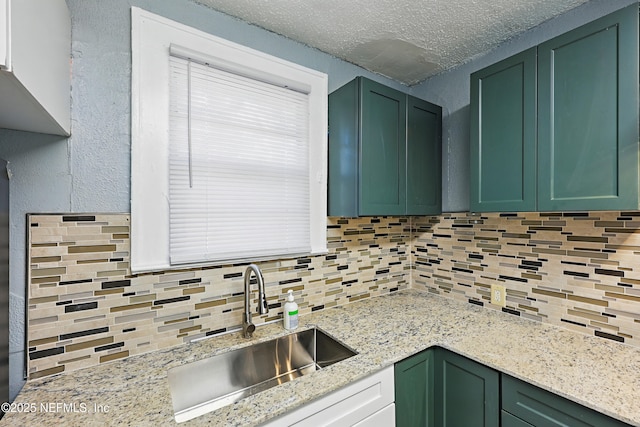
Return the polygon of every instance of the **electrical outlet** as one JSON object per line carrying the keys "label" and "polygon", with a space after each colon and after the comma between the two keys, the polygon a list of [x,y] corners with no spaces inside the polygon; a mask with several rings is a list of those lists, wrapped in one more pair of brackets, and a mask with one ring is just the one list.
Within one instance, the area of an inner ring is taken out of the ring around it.
{"label": "electrical outlet", "polygon": [[491,303],[502,307],[506,307],[506,291],[504,286],[500,285],[492,284],[491,287]]}

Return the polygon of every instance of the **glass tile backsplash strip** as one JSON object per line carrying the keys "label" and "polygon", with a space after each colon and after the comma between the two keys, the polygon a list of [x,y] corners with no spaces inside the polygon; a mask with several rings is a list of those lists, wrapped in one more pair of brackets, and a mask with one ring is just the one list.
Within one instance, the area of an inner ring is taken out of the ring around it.
{"label": "glass tile backsplash strip", "polygon": [[[281,318],[286,293],[291,288],[300,307],[300,315],[412,287],[576,331],[640,347],[640,212],[603,212],[451,214],[429,217],[328,218],[328,254],[259,263],[265,278],[270,313],[253,317],[256,324]],[[29,216],[28,372],[31,379],[94,365],[133,355],[177,345],[195,338],[223,333],[240,325],[243,306],[243,264],[129,275],[129,214],[64,214]],[[489,289],[494,282],[506,286],[506,308],[489,304]]]}
{"label": "glass tile backsplash strip", "polygon": [[[183,343],[199,337],[218,334],[240,326],[243,308],[243,274],[246,264],[230,265],[132,275],[129,271],[129,238],[130,216],[126,214],[29,215],[28,281],[28,371],[30,379],[56,374]],[[287,290],[293,289],[302,317],[311,312],[408,288],[410,281],[409,219],[405,218],[375,218],[328,218],[328,254],[324,255],[257,263],[263,271],[270,310],[266,315],[254,315],[253,321],[257,324],[281,318]]]}
{"label": "glass tile backsplash strip", "polygon": [[[516,315],[640,347],[640,212],[596,211],[590,212],[538,213],[444,214],[438,217],[412,218],[412,241],[413,287],[429,291]],[[506,307],[502,308],[489,303],[491,284],[500,284],[506,287]]]}

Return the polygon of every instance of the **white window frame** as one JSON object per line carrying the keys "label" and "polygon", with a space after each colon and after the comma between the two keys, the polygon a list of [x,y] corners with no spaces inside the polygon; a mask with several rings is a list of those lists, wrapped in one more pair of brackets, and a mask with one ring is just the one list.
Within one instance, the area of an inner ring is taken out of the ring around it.
{"label": "white window frame", "polygon": [[172,44],[189,48],[211,61],[216,67],[290,87],[309,94],[310,196],[311,254],[326,253],[327,179],[327,111],[328,94],[326,74],[223,39],[132,6],[132,111],[131,178],[131,271],[136,273],[194,266],[171,266],[169,254],[169,190],[168,167],[169,137],[169,53]]}

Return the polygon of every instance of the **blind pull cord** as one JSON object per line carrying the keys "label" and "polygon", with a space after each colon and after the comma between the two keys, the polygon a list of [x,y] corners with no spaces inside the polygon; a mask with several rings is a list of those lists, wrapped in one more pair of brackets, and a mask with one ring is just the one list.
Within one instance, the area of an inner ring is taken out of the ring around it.
{"label": "blind pull cord", "polygon": [[192,92],[191,85],[191,61],[188,61],[187,64],[188,70],[187,68],[188,100],[187,104],[188,106],[187,112],[188,126],[188,158],[189,180],[189,187],[193,189],[192,163],[192,121],[191,92]]}

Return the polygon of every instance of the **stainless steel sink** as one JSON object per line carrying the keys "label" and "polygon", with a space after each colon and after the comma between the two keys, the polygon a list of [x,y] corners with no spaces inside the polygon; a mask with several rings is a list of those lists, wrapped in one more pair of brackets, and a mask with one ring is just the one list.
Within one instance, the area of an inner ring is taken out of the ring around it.
{"label": "stainless steel sink", "polygon": [[283,336],[273,340],[252,345],[231,351],[169,370],[168,377],[172,398],[176,422],[184,422],[280,384],[287,382],[353,356],[357,354],[319,329],[315,328]]}

